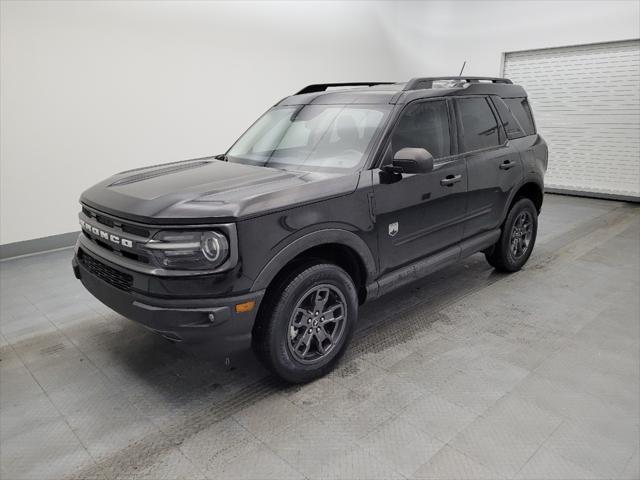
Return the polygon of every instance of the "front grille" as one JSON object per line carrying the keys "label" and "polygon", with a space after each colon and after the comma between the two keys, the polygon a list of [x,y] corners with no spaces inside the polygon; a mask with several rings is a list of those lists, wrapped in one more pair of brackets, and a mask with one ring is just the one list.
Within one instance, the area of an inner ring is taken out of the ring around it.
{"label": "front grille", "polygon": [[150,234],[149,230],[139,227],[122,223],[121,227],[124,232],[142,237],[148,237],[151,235]]}
{"label": "front grille", "polygon": [[100,223],[109,227],[114,227],[115,224],[113,220],[102,215],[96,214],[95,219]]}
{"label": "front grille", "polygon": [[89,233],[85,230],[83,230],[82,235],[92,242],[109,251],[117,255],[142,263],[149,264],[151,259],[146,255],[121,249],[120,250],[116,249],[110,244],[105,242],[96,236]]}
{"label": "front grille", "polygon": [[113,286],[121,290],[128,292],[131,290],[133,282],[133,277],[130,275],[119,271],[106,265],[98,260],[87,254],[81,249],[78,252],[78,257],[80,261],[89,272]]}
{"label": "front grille", "polygon": [[110,233],[118,237],[127,239],[127,235],[133,235],[141,239],[129,238],[132,242],[133,246],[125,246],[117,241],[111,241],[99,234],[88,229],[83,228],[82,232],[86,238],[95,244],[115,254],[137,262],[148,264],[150,261],[147,252],[139,247],[153,235],[151,231],[143,226],[132,224],[115,217],[95,211],[83,205],[82,212],[87,219],[91,220],[90,226],[94,226],[99,229],[103,227],[108,227]]}
{"label": "front grille", "polygon": [[111,228],[116,227],[122,229],[123,232],[143,237],[149,237],[151,234],[148,229],[135,225],[124,222],[118,219],[112,218],[92,211],[84,205],[82,207],[82,211],[88,218],[93,219],[102,224]]}

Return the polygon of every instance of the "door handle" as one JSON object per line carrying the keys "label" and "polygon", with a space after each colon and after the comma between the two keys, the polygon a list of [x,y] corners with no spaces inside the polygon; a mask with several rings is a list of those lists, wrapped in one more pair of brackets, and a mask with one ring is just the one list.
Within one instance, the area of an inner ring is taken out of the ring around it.
{"label": "door handle", "polygon": [[502,170],[508,170],[516,166],[516,163],[509,160],[506,160],[498,167]]}
{"label": "door handle", "polygon": [[442,186],[452,186],[456,183],[460,182],[462,180],[462,176],[463,175],[460,174],[456,175],[449,175],[439,181]]}

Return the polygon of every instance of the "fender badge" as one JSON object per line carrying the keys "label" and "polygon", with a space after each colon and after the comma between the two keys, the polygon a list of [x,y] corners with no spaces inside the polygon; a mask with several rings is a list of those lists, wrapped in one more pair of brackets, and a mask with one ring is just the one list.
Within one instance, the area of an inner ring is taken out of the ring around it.
{"label": "fender badge", "polygon": [[398,222],[394,222],[394,223],[389,224],[388,228],[388,232],[389,236],[393,237],[398,233],[399,229],[399,224]]}

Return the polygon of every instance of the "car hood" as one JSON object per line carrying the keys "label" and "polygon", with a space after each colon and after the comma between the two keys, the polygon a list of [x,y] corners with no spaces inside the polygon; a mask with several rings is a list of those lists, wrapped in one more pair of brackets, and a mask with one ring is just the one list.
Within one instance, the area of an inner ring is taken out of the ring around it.
{"label": "car hood", "polygon": [[355,173],[344,174],[288,171],[221,161],[212,157],[165,164],[126,171],[113,176],[84,191],[81,197],[82,203],[107,213],[137,221],[156,223],[193,223],[233,221],[305,203],[314,202],[352,192],[357,186],[359,175]]}

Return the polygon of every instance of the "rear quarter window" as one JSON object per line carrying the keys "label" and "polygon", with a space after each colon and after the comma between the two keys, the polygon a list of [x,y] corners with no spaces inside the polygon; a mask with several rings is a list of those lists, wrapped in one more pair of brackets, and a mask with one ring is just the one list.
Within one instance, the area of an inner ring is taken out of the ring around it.
{"label": "rear quarter window", "polygon": [[514,116],[505,102],[500,97],[491,97],[495,106],[508,139],[514,139],[522,137],[526,135],[523,128]]}
{"label": "rear quarter window", "polygon": [[526,135],[534,135],[536,131],[535,125],[530,107],[527,98],[505,98],[503,99],[523,129]]}

